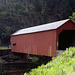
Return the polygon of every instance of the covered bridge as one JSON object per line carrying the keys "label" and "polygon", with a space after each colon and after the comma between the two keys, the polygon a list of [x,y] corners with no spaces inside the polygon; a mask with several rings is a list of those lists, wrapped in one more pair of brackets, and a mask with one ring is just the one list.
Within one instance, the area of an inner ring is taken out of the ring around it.
{"label": "covered bridge", "polygon": [[55,56],[56,50],[67,50],[65,49],[71,46],[75,46],[75,25],[71,20],[67,19],[65,20],[55,22],[42,25],[32,27],[19,30],[13,34],[11,36],[11,44],[12,52],[15,52],[24,53],[38,55],[53,56]]}

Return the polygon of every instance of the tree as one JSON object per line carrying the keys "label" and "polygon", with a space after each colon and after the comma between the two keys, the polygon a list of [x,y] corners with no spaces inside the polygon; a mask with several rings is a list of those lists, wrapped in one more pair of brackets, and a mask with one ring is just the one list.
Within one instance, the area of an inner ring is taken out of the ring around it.
{"label": "tree", "polygon": [[75,0],[0,0],[0,40],[1,38],[4,43],[4,40],[10,39],[10,35],[16,31],[20,29],[34,26],[43,24],[56,21],[59,20],[65,19],[69,17],[68,16],[72,14],[72,13],[75,9]]}
{"label": "tree", "polygon": [[74,13],[73,11],[72,16],[69,16],[69,17],[75,24],[75,11]]}

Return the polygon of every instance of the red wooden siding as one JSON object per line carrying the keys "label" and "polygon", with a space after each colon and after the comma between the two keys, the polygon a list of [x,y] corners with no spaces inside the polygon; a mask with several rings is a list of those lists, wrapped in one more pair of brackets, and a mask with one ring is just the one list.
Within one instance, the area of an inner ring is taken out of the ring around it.
{"label": "red wooden siding", "polygon": [[[56,43],[56,30],[52,30],[54,31],[47,31],[36,33],[22,35],[14,36],[11,37],[11,43],[12,51],[15,52],[27,53],[31,54],[40,55],[50,56],[54,56],[55,55]],[[12,43],[15,42],[16,44],[14,47]]]}
{"label": "red wooden siding", "polygon": [[[75,24],[71,21],[70,20],[57,29],[57,36],[56,34],[57,38],[57,42],[59,39],[59,34],[64,30],[75,30]],[[63,37],[64,37],[64,36],[63,35]],[[58,50],[58,47],[57,48]]]}

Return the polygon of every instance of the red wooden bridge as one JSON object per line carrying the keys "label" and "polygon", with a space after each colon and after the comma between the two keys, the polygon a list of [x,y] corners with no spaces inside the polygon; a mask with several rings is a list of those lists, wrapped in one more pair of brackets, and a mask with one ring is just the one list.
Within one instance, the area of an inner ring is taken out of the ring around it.
{"label": "red wooden bridge", "polygon": [[23,29],[19,30],[13,34],[11,36],[11,44],[12,52],[15,52],[24,53],[38,55],[53,56],[55,56],[56,52],[56,50],[64,50],[69,47],[71,46],[75,46],[75,22],[74,24],[71,20],[67,19],[65,20],[59,21],[51,23],[46,24],[33,27]]}

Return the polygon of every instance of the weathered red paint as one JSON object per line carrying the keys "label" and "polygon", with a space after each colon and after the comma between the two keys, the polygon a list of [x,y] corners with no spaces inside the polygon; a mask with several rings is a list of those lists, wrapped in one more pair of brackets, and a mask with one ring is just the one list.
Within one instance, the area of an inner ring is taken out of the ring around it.
{"label": "weathered red paint", "polygon": [[[57,40],[58,43],[59,39],[59,34],[64,30],[75,30],[75,23],[74,23],[70,20],[64,24],[60,27],[58,28],[56,32],[57,32],[56,36]],[[55,48],[58,49],[58,48],[59,47]]]}
{"label": "weathered red paint", "polygon": [[[59,38],[59,34],[64,30],[75,30],[75,24],[73,22],[69,21],[67,22],[63,25],[57,29],[55,30],[44,31],[35,33],[25,34],[13,36],[11,36],[11,44],[12,52],[29,53],[28,54],[40,55],[51,56],[55,56],[56,49],[58,49],[57,44],[57,42]],[[17,45],[13,46],[13,42],[17,43],[15,44]]]}
{"label": "weathered red paint", "polygon": [[[54,56],[55,52],[56,40],[56,30],[52,30],[54,31],[48,31],[36,33],[22,35],[14,36],[11,37],[11,42],[12,51],[15,52],[27,53],[31,54],[40,55],[50,56]],[[16,46],[13,46],[12,43],[15,42],[16,42]]]}

